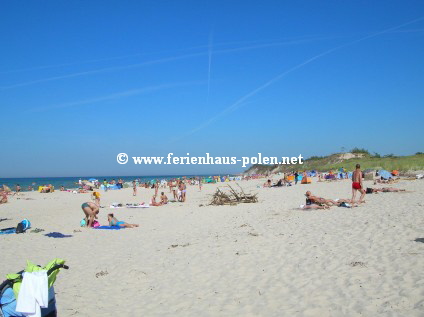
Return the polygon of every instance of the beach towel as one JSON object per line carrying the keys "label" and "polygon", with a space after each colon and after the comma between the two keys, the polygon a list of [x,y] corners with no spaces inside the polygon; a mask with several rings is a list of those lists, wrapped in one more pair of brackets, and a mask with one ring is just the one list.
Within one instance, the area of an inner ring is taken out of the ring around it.
{"label": "beach towel", "polygon": [[45,236],[55,238],[63,238],[72,237],[72,235],[67,235],[57,232],[51,232],[47,234],[45,234]]}
{"label": "beach towel", "polygon": [[41,307],[45,308],[48,307],[48,279],[46,270],[35,272],[25,272],[24,274],[17,301],[16,310],[18,312],[24,313],[26,315],[37,316],[41,316]]}
{"label": "beach towel", "polygon": [[12,227],[14,228],[10,228],[0,229],[0,235],[7,234],[11,234],[16,233],[16,228]]}
{"label": "beach towel", "polygon": [[112,230],[117,230],[124,229],[124,227],[116,226],[100,226],[92,229],[97,229]]}
{"label": "beach towel", "polygon": [[127,208],[148,208],[151,206],[147,205],[140,205],[136,206],[132,205],[128,205]]}

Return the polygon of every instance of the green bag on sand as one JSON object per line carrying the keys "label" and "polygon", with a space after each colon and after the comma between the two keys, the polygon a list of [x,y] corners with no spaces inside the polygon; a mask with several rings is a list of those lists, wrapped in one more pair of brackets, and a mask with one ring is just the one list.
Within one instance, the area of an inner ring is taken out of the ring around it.
{"label": "green bag on sand", "polygon": [[[27,260],[27,265],[25,270],[24,271],[29,273],[34,272],[42,271],[43,270],[47,270],[47,271],[51,268],[57,265],[61,265],[65,263],[65,260],[61,259],[54,259],[45,266],[44,267],[40,267],[31,262],[32,261]],[[15,296],[16,300],[17,299],[22,281],[22,277],[21,274],[7,274],[6,277],[9,280],[13,282],[13,289]],[[54,271],[48,276],[48,288],[52,287],[60,270],[61,269],[58,269]]]}

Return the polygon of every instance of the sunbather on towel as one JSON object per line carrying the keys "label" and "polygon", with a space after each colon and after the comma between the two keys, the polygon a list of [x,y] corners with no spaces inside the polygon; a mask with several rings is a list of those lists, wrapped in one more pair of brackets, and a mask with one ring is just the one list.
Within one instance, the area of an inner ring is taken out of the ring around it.
{"label": "sunbather on towel", "polygon": [[378,184],[376,183],[388,184],[392,184],[396,182],[394,179],[391,178],[387,180],[382,179],[378,179],[374,180],[374,185]]}
{"label": "sunbather on towel", "polygon": [[403,189],[393,188],[388,187],[386,188],[367,188],[366,191],[367,194],[373,193],[384,192],[404,192],[407,190]]}
{"label": "sunbather on towel", "polygon": [[312,195],[313,194],[309,191],[307,191],[305,195],[309,201],[313,204],[321,205],[325,205],[329,206],[338,205],[338,203],[333,200],[329,199],[326,199]]}
{"label": "sunbather on towel", "polygon": [[139,225],[137,224],[129,224],[125,222],[121,221],[117,221],[119,220],[115,218],[113,213],[109,214],[108,215],[108,219],[110,227],[111,226],[116,226],[130,228],[139,227]]}
{"label": "sunbather on towel", "polygon": [[81,205],[81,207],[85,215],[86,225],[87,227],[91,228],[94,222],[94,219],[97,219],[97,215],[99,212],[99,206],[92,202],[86,202]]}

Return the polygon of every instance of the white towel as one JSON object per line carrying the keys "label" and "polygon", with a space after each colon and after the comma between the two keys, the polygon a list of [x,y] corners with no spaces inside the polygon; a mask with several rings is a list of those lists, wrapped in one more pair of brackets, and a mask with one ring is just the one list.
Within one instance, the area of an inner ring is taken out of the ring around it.
{"label": "white towel", "polygon": [[41,317],[41,311],[40,307],[45,308],[48,306],[48,285],[47,270],[35,272],[30,273],[26,272],[23,275],[23,279],[18,296],[16,311],[22,313],[27,316]]}

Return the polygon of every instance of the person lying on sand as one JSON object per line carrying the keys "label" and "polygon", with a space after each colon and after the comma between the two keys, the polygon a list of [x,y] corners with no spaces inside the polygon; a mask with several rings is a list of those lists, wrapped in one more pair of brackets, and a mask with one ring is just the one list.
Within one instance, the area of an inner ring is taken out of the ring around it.
{"label": "person lying on sand", "polygon": [[272,187],[280,187],[284,186],[284,179],[279,179],[277,183],[271,186]]}
{"label": "person lying on sand", "polygon": [[139,225],[137,224],[129,224],[125,222],[119,220],[115,218],[113,213],[109,214],[108,215],[108,221],[110,226],[116,226],[128,228],[132,228],[139,227]]}
{"label": "person lying on sand", "polygon": [[93,224],[94,223],[94,219],[97,219],[97,215],[99,212],[99,206],[92,202],[86,202],[81,205],[81,207],[85,215],[86,226],[90,228]]}
{"label": "person lying on sand", "polygon": [[167,204],[168,202],[168,197],[163,193],[165,192],[161,192],[161,197],[160,195],[161,203],[163,204]]}
{"label": "person lying on sand", "polygon": [[335,205],[339,205],[338,203],[333,200],[329,199],[326,199],[312,195],[313,194],[309,191],[308,190],[305,194],[305,195],[311,204],[324,205],[331,206]]}
{"label": "person lying on sand", "polygon": [[154,206],[162,206],[162,202],[158,203],[157,201],[156,203],[156,195],[153,195],[151,200],[151,204],[149,205]]}
{"label": "person lying on sand", "polygon": [[386,188],[367,188],[366,191],[367,194],[382,192],[406,192],[406,190],[404,189],[393,188],[387,187],[388,188],[384,187]]}

